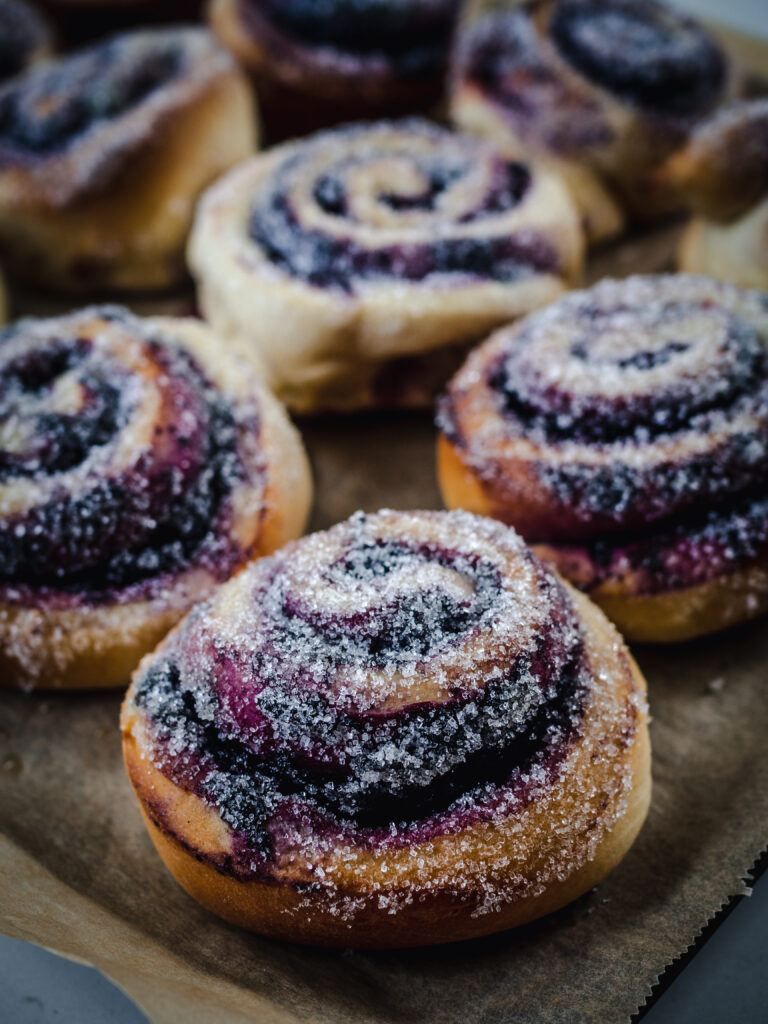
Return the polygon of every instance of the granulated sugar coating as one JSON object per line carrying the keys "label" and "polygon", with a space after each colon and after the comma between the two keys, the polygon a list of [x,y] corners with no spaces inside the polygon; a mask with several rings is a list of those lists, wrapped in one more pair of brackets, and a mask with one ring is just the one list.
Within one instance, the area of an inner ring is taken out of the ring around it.
{"label": "granulated sugar coating", "polygon": [[504,525],[464,513],[387,512],[357,515],[330,530],[307,537],[248,568],[192,614],[140,669],[125,704],[124,725],[160,772],[217,811],[231,831],[226,856],[217,869],[241,878],[267,879],[305,890],[308,913],[317,892],[350,923],[371,894],[391,913],[438,888],[460,896],[482,915],[569,875],[585,862],[623,811],[632,780],[629,756],[644,707],[618,636],[600,616],[597,632],[583,618],[570,593]]}
{"label": "granulated sugar coating", "polygon": [[[91,307],[59,318],[20,320],[0,334],[0,658],[9,658],[22,683],[53,685],[65,668],[91,653],[94,658],[138,644],[139,654],[115,680],[124,684],[139,658],[189,608],[256,554],[264,542],[262,524],[279,500],[281,480],[295,483],[291,499],[301,515],[306,490],[297,468],[304,456],[281,411],[253,371],[221,355],[217,337],[198,321],[175,319],[142,320],[120,307]],[[275,547],[287,536],[279,522]],[[104,675],[94,671],[94,685],[104,685]],[[279,470],[269,462],[281,450]]]}
{"label": "granulated sugar coating", "polygon": [[0,592],[7,601],[10,589],[23,593],[29,601],[45,603],[47,599],[111,601],[137,596],[136,586],[186,568],[194,559],[225,572],[242,554],[226,540],[231,491],[245,477],[236,417],[256,423],[256,406],[235,413],[189,351],[119,307],[98,307],[58,320],[19,321],[0,337],[0,522]]}
{"label": "granulated sugar coating", "polygon": [[[519,485],[522,473],[547,511],[523,530],[530,540],[585,542],[597,581],[623,561],[645,576],[644,588],[693,585],[704,567],[711,575],[725,562],[736,565],[749,561],[766,541],[765,500],[768,471],[768,297],[701,277],[677,275],[603,281],[588,291],[572,293],[514,327],[501,331],[473,354],[451,384],[440,406],[438,424],[479,478],[498,491],[500,507]],[[698,557],[708,546],[717,557]]]}

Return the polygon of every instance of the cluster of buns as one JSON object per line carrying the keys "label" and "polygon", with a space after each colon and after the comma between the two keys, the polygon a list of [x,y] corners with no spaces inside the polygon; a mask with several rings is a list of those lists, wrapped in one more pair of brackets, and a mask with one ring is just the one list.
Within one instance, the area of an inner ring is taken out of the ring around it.
{"label": "cluster of buns", "polygon": [[[768,296],[691,273],[610,281],[576,292],[587,244],[686,207],[697,210],[680,248],[683,268],[758,287],[766,283],[768,123],[765,101],[732,104],[739,77],[723,49],[701,26],[652,0],[540,0],[504,7],[447,0],[210,0],[209,27],[131,29],[51,58],[56,34],[21,0],[0,0],[0,22],[15,45],[0,52],[0,265],[13,284],[87,297],[92,304],[60,316],[18,320],[0,332],[0,684],[34,688],[129,686],[121,714],[125,763],[151,838],[173,875],[200,902],[233,923],[277,938],[328,945],[391,947],[468,939],[532,920],[584,894],[621,860],[639,831],[650,804],[650,754],[645,682],[624,641],[684,641],[768,613]],[[286,414],[432,405],[437,394],[438,474],[448,512],[362,512],[329,530],[303,537],[313,490],[303,443]],[[49,0],[79,42],[100,19],[175,18],[178,4]],[[176,287],[192,275],[200,318],[143,317],[97,298]],[[411,115],[431,113],[444,92],[454,129]],[[257,96],[267,137],[282,143],[260,153]]]}

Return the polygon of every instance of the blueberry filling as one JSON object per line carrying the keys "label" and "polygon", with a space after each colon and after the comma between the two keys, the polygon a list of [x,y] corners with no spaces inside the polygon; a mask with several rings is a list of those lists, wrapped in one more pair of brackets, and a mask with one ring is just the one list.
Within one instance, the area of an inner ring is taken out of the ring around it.
{"label": "blueberry filling", "polygon": [[[214,391],[192,356],[161,341],[147,340],[145,352],[162,368],[166,383],[167,420],[155,427],[159,449],[142,453],[110,474],[111,444],[118,444],[133,410],[120,366],[103,365],[87,339],[78,339],[71,345],[56,340],[6,364],[0,384],[0,425],[22,422],[26,444],[0,449],[0,481],[26,477],[45,483],[46,478],[70,471],[83,473],[75,493],[53,483],[45,500],[22,515],[6,519],[0,532],[0,586],[19,586],[57,593],[84,594],[95,601],[133,584],[185,569],[194,560],[225,576],[232,556],[224,528],[230,491],[242,474],[238,445],[238,428],[225,400]],[[76,411],[52,412],[44,406],[60,374],[75,373],[80,403]],[[180,409],[184,414],[184,427],[175,420]]]}
{"label": "blueberry filling", "polygon": [[[602,335],[633,316],[637,334],[647,329],[643,311],[624,307],[601,309],[582,307],[570,315],[571,330],[576,336],[565,356],[573,367],[582,363],[586,371],[599,377],[598,370],[630,372],[633,379],[667,365],[671,369],[668,389],[641,388],[636,382],[631,390],[611,397],[596,391],[575,395],[542,377],[536,361],[536,330],[519,335],[514,348],[489,369],[489,386],[501,396],[503,412],[554,443],[566,440],[609,445],[641,436],[648,441],[703,424],[708,416],[747,402],[758,406],[766,404],[765,381],[768,370],[764,347],[755,329],[733,316],[727,319],[716,359],[707,378],[701,373],[694,379],[674,367],[678,358],[693,353],[696,341],[671,340],[654,348],[638,349],[634,338],[629,349],[620,346],[614,355],[597,352]],[[701,307],[671,304],[653,312],[654,324],[672,335],[678,323],[684,328],[687,316],[701,312]]]}
{"label": "blueberry filling", "polygon": [[91,127],[118,117],[141,103],[153,92],[173,79],[181,71],[181,52],[167,43],[141,46],[118,37],[94,46],[78,54],[32,70],[4,87],[0,93],[0,159],[3,149],[44,156],[65,148]]}
{"label": "blueberry filling", "polygon": [[[303,226],[287,194],[277,187],[255,203],[249,219],[249,235],[273,264],[285,272],[310,284],[352,292],[356,281],[386,277],[418,282],[435,273],[476,277],[503,282],[515,281],[537,272],[552,272],[559,262],[549,242],[534,232],[524,237],[506,233],[493,237],[445,237],[365,249],[351,237],[332,236]],[[505,213],[518,203],[528,187],[529,173],[518,164],[506,165],[502,183],[491,190],[482,205],[461,217],[462,222],[479,220],[488,215]],[[423,192],[413,197],[385,193],[379,199],[395,210],[432,210],[437,198],[450,184],[439,172],[433,172],[431,182]],[[337,216],[346,215],[347,207],[343,186],[331,175],[324,175],[315,187],[314,196],[324,211]]]}
{"label": "blueberry filling", "polygon": [[357,55],[386,55],[397,64],[401,73],[417,76],[436,72],[444,65],[452,31],[459,7],[457,0],[368,0],[336,0],[331,4],[306,0],[249,0],[246,7],[260,12],[284,32],[311,46],[324,47]]}
{"label": "blueberry filling", "polygon": [[696,586],[749,564],[768,551],[768,500],[763,493],[747,494],[704,511],[696,510],[661,529],[628,532],[598,538],[585,544],[584,549],[593,573],[585,588],[592,589],[608,579],[632,573],[641,576],[634,586],[637,593],[655,593]]}
{"label": "blueberry filling", "polygon": [[45,39],[46,35],[44,27],[32,9],[23,3],[17,3],[13,0],[5,0],[0,5],[0,82],[21,72],[34,52]]}
{"label": "blueberry filling", "polygon": [[650,0],[557,0],[550,25],[552,39],[569,62],[591,80],[617,93],[627,101],[661,113],[685,117],[704,114],[716,104],[724,86],[726,70],[723,54],[711,38],[693,22]]}
{"label": "blueberry filling", "polygon": [[[368,763],[364,755],[346,774],[327,768],[320,770],[282,750],[260,757],[232,736],[225,736],[208,717],[202,719],[195,694],[182,686],[178,667],[171,661],[158,662],[145,673],[135,689],[134,700],[149,715],[159,749],[182,729],[186,740],[182,757],[168,761],[169,774],[213,805],[253,853],[268,861],[274,849],[270,825],[284,802],[296,798],[340,824],[373,832],[422,823],[449,810],[459,800],[466,806],[491,788],[510,784],[534,764],[544,767],[560,758],[578,729],[585,699],[582,649],[578,647],[548,694],[520,730],[492,736],[490,746],[467,749],[461,761],[424,784],[409,779],[403,765],[392,764],[386,778],[365,784]],[[413,734],[413,748],[437,761],[447,738],[446,724],[457,709],[451,706],[423,707],[405,723]],[[503,712],[515,688],[514,678],[487,687],[480,711],[490,721]],[[522,677],[530,666],[522,663],[514,672]],[[374,737],[380,743],[388,742],[387,735]],[[349,725],[342,720],[338,725],[342,733]],[[309,709],[311,721],[318,710]]]}

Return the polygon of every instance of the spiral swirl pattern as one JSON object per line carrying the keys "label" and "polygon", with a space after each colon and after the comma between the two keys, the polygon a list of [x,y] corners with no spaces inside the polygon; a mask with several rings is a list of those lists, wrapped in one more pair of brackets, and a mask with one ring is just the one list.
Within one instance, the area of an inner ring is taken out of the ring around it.
{"label": "spiral swirl pattern", "polygon": [[272,388],[288,405],[301,411],[379,405],[379,385],[393,360],[439,356],[437,349],[462,348],[492,327],[540,306],[559,293],[581,264],[582,240],[578,218],[564,187],[549,174],[507,160],[492,147],[419,120],[350,126],[274,149],[234,169],[207,192],[199,206],[188,256],[206,318],[224,334],[235,334],[252,344],[263,361]]}
{"label": "spiral swirl pattern", "polygon": [[166,586],[173,575],[197,565],[223,580],[248,556],[238,541],[233,497],[240,486],[263,489],[259,462],[250,452],[250,437],[259,437],[258,405],[233,409],[190,352],[123,309],[94,308],[56,320],[19,321],[0,335],[0,588],[4,601],[33,603],[129,600]]}
{"label": "spiral swirl pattern", "polygon": [[531,172],[521,164],[507,162],[496,152],[418,121],[402,124],[352,128],[324,134],[289,154],[254,199],[249,222],[249,237],[274,267],[311,284],[351,291],[384,277],[418,282],[436,274],[510,282],[537,274],[563,271],[559,254],[544,233],[516,230],[519,208],[531,195]]}
{"label": "spiral swirl pattern", "polygon": [[359,515],[325,533],[313,535],[252,567],[228,586],[222,598],[195,612],[179,633],[142,672],[134,684],[133,702],[146,716],[157,765],[174,780],[211,802],[246,845],[254,871],[267,872],[298,816],[316,836],[338,828],[354,843],[395,846],[461,829],[504,799],[524,800],[531,770],[540,780],[555,773],[579,727],[590,676],[579,619],[565,591],[527,551],[514,534],[497,524],[460,514],[384,512],[374,516]]}
{"label": "spiral swirl pattern", "polygon": [[67,57],[31,70],[21,78],[6,85],[0,92],[0,167],[25,158],[43,158],[65,151],[96,126],[102,126],[121,117],[143,103],[147,103],[156,92],[171,83],[184,71],[190,56],[190,39],[185,46],[182,34],[137,32],[112,38]]}
{"label": "spiral swirl pattern", "polygon": [[691,584],[722,569],[722,553],[729,549],[731,563],[750,559],[765,539],[764,498],[768,467],[768,307],[762,294],[745,292],[702,278],[680,276],[603,282],[588,291],[572,294],[513,329],[501,332],[474,354],[453,382],[438,414],[443,432],[484,483],[499,514],[536,541],[594,541],[593,559],[598,566],[646,567],[647,586]]}
{"label": "spiral swirl pattern", "polygon": [[725,82],[726,72],[723,54],[708,34],[694,22],[651,0],[557,0],[553,7],[549,29],[555,45],[568,62],[588,79],[618,95],[628,103],[667,114],[690,116],[706,112],[715,104]]}
{"label": "spiral swirl pattern", "polygon": [[688,137],[693,128],[726,100],[733,89],[734,74],[723,51],[712,37],[693,21],[653,0],[539,0],[507,10],[493,10],[469,21],[459,38],[452,83],[451,114],[459,127],[490,139],[508,152],[540,159],[562,175],[581,211],[589,239],[596,242],[620,233],[628,216],[644,222],[680,208],[681,194],[655,175],[664,162]]}

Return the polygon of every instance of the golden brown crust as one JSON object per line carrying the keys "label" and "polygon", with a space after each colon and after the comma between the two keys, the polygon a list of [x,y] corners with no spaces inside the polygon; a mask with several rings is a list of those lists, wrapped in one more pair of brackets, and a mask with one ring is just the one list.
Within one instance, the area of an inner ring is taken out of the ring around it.
{"label": "golden brown crust", "polygon": [[125,114],[86,133],[62,154],[15,165],[0,162],[0,239],[8,271],[23,280],[54,289],[79,292],[105,288],[129,290],[163,288],[182,280],[185,274],[183,249],[198,194],[216,177],[255,149],[255,114],[250,87],[230,57],[199,30],[166,30],[146,34],[184,41],[193,52],[194,67]]}
{"label": "golden brown crust", "polygon": [[[591,673],[600,681],[588,697],[578,737],[570,742],[563,774],[527,805],[498,818],[476,820],[454,832],[388,849],[351,846],[341,834],[333,847],[285,850],[267,878],[236,876],[232,869],[233,835],[216,810],[172,781],[153,764],[145,716],[129,690],[122,711],[123,748],[127,770],[153,843],[175,879],[199,902],[232,923],[277,938],[318,945],[380,948],[414,946],[473,938],[518,925],[555,910],[586,892],[619,863],[642,825],[650,800],[650,752],[645,707],[645,681],[614,629],[588,599],[565,585],[583,625]],[[482,910],[485,883],[499,896],[488,913]]]}
{"label": "golden brown crust", "polygon": [[[157,594],[127,601],[84,601],[74,607],[59,607],[47,601],[27,607],[22,603],[0,604],[0,686],[51,689],[80,689],[125,686],[139,661],[193,605],[208,595],[217,582],[209,569],[193,565],[175,575]],[[299,436],[282,408],[247,365],[224,353],[218,338],[199,320],[164,318],[149,319],[149,326],[173,339],[192,352],[211,375],[217,386],[231,395],[257,399],[259,414],[258,455],[251,456],[263,462],[263,482],[243,485],[237,492],[233,530],[251,559],[263,556],[303,532],[311,502],[311,480],[308,462]]]}
{"label": "golden brown crust", "polygon": [[[541,557],[592,598],[633,642],[675,642],[714,632],[763,614],[768,607],[766,504],[761,486],[765,469],[764,338],[768,326],[760,293],[737,290],[707,278],[679,276],[603,283],[585,293],[573,293],[515,328],[499,331],[472,353],[440,404],[437,473],[446,507],[494,517],[520,530]],[[733,348],[726,362],[708,371],[706,352],[726,352],[715,323],[725,316],[750,338],[750,353]],[[658,350],[665,316],[685,357],[703,359],[697,368],[673,369],[670,347],[659,361],[642,365],[648,351]],[[703,403],[708,372],[723,394],[738,396],[707,406],[710,419],[684,413],[675,424],[664,404],[672,393],[677,411]],[[747,436],[753,440],[748,464],[736,470],[724,432],[732,431],[740,451]],[[593,387],[600,400],[573,416],[569,401]],[[704,318],[691,327],[687,343],[677,309],[701,309]],[[620,310],[613,342],[628,347],[611,351],[610,309]],[[637,430],[628,411],[640,392],[644,396]],[[602,408],[607,432],[595,433]],[[648,431],[649,422],[667,423],[667,429]],[[670,487],[663,476],[671,466],[676,475]],[[726,393],[725,380],[743,381]],[[642,368],[630,370],[639,351]],[[716,491],[718,479],[732,482]],[[683,389],[695,381],[693,394]]]}

